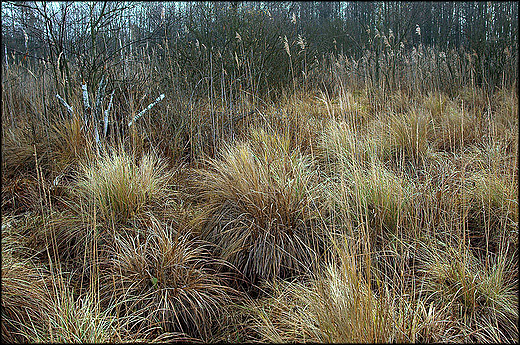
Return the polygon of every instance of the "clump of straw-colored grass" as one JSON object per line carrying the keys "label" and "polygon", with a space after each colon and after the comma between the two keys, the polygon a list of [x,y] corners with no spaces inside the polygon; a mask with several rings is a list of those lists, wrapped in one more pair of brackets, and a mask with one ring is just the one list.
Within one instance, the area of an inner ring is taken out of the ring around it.
{"label": "clump of straw-colored grass", "polygon": [[147,327],[160,327],[163,331],[184,333],[200,339],[209,339],[212,333],[212,329],[218,321],[222,305],[229,302],[234,291],[224,285],[224,277],[216,271],[223,263],[211,257],[206,243],[193,238],[189,233],[181,233],[153,218],[145,232],[145,236],[141,238],[123,234],[116,236],[107,270],[103,273],[105,278],[102,288],[105,299],[121,303],[121,311],[123,315],[137,315],[142,319],[141,324]]}
{"label": "clump of straw-colored grass", "polygon": [[424,283],[424,292],[435,305],[447,307],[458,322],[456,326],[460,334],[475,341],[488,342],[501,342],[518,341],[518,302],[517,275],[513,273],[515,269],[515,263],[503,252],[490,256],[483,262],[476,257],[464,246],[428,245],[421,248],[423,253],[420,258],[423,273],[419,275]]}
{"label": "clump of straw-colored grass", "polygon": [[146,210],[158,205],[166,200],[171,190],[170,186],[173,173],[166,168],[165,162],[153,155],[146,154],[139,160],[123,151],[119,153],[114,152],[101,156],[90,164],[81,165],[79,178],[72,191],[86,206],[96,207],[102,220],[122,224],[133,218],[143,214]]}
{"label": "clump of straw-colored grass", "polygon": [[220,159],[210,160],[208,169],[198,171],[199,180],[198,184],[208,212],[207,238],[218,246],[222,258],[230,262],[251,279],[282,277],[306,270],[316,261],[320,250],[321,242],[319,230],[315,225],[320,216],[320,197],[317,173],[309,159],[296,151],[291,151],[288,138],[261,130],[253,133],[253,141],[224,147]]}

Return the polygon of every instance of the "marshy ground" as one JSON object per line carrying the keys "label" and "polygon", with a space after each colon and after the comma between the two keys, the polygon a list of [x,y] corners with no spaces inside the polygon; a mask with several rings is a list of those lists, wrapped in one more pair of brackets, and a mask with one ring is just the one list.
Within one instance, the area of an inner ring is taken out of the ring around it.
{"label": "marshy ground", "polygon": [[[286,39],[271,70],[286,64],[284,79],[290,80],[274,94],[255,88],[256,58],[246,50],[228,61],[242,79],[218,71],[211,51],[197,45],[197,62],[212,73],[198,82],[182,84],[196,68],[172,63],[156,51],[105,69],[85,87],[91,105],[86,108],[80,66],[71,65],[70,75],[60,77],[51,66],[22,60],[2,66],[2,340],[13,342],[163,342],[168,341],[221,342],[518,342],[518,92],[515,74],[504,74],[501,85],[489,87],[475,79],[471,55],[420,47],[410,52],[374,44],[358,61],[336,52],[305,72],[294,75],[297,44]],[[236,42],[247,42],[244,30]],[[140,112],[157,99],[157,103],[145,113]],[[386,59],[373,59],[374,51]]]}

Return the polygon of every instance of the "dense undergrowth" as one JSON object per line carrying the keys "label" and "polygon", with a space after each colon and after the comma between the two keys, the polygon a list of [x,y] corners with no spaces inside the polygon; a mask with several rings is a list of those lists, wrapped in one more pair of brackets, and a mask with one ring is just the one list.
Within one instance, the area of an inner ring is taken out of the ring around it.
{"label": "dense undergrowth", "polygon": [[[2,74],[2,339],[19,342],[248,341],[277,342],[518,342],[518,97],[516,84],[487,92],[471,84],[447,92],[434,88],[414,87],[414,82],[390,90],[368,85],[360,87],[345,84],[332,67],[319,71],[333,89],[323,88],[324,82],[268,100],[235,90],[234,99],[170,95],[129,127],[128,123],[160,87],[144,79],[137,90],[131,86],[116,93],[106,132],[96,141],[93,121],[85,122],[80,87],[71,102],[72,114],[61,107],[43,78],[31,78],[23,65],[10,65]],[[22,80],[29,93],[18,87]]]}

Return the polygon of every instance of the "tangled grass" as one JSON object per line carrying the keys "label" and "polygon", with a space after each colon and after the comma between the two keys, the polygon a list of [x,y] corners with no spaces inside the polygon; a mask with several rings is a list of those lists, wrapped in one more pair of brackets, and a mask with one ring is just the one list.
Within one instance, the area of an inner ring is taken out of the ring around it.
{"label": "tangled grass", "polygon": [[268,279],[304,272],[318,260],[323,244],[319,228],[315,225],[319,221],[321,204],[318,180],[319,176],[308,157],[289,149],[289,142],[287,138],[260,130],[253,132],[253,141],[225,147],[220,159],[210,160],[208,169],[197,171],[200,177],[199,186],[208,211],[208,229],[206,235],[208,240],[216,244],[220,251],[222,258],[230,262],[254,282],[257,278]]}

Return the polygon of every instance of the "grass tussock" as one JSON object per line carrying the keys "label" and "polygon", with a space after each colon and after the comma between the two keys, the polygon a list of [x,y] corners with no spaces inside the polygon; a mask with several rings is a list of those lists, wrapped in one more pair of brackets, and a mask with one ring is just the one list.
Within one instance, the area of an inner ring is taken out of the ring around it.
{"label": "grass tussock", "polygon": [[2,180],[2,206],[4,210],[8,210],[16,214],[21,214],[39,209],[40,203],[35,203],[40,197],[38,182],[34,175],[21,174],[15,178]]}
{"label": "grass tussock", "polygon": [[81,165],[81,175],[71,192],[76,193],[79,199],[87,206],[91,208],[95,207],[104,221],[119,224],[123,223],[143,213],[150,204],[163,202],[169,196],[171,180],[173,175],[171,171],[166,169],[166,165],[161,159],[151,155],[144,155],[139,160],[124,152],[118,153],[110,153],[100,157],[90,164]]}
{"label": "grass tussock", "polygon": [[483,128],[482,124],[477,116],[471,116],[468,111],[458,107],[450,107],[446,112],[444,116],[437,120],[436,125],[436,141],[439,150],[442,150],[450,152],[457,151],[464,147],[470,146],[480,142],[486,133]]}
{"label": "grass tussock", "polygon": [[356,165],[365,166],[375,157],[376,151],[375,145],[358,133],[349,124],[349,122],[341,121],[331,121],[322,132],[319,140],[318,149],[316,154],[324,166],[334,171],[338,171],[345,167],[349,168]]}
{"label": "grass tussock", "polygon": [[382,133],[380,137],[381,155],[385,158],[400,156],[417,162],[426,155],[430,147],[430,142],[432,138],[433,130],[430,118],[425,114],[411,109],[409,112],[392,115],[388,115],[388,118],[384,120],[384,126],[380,129]]}
{"label": "grass tussock", "polygon": [[405,176],[399,176],[387,168],[380,161],[375,161],[366,168],[355,164],[339,173],[339,178],[331,180],[328,187],[333,217],[340,224],[345,224],[349,230],[369,234],[369,238],[363,237],[373,246],[383,238],[389,239],[393,236],[407,232],[413,215],[413,205],[417,193],[415,185]]}
{"label": "grass tussock", "polygon": [[491,171],[482,170],[472,174],[468,179],[465,186],[468,200],[468,226],[474,239],[486,240],[485,248],[495,251],[499,247],[504,245],[509,242],[518,243],[515,239],[518,235],[518,190],[514,182],[499,176]]}
{"label": "grass tussock", "polygon": [[322,271],[307,282],[277,282],[270,286],[271,293],[269,297],[251,303],[249,312],[253,315],[250,319],[262,341],[283,343],[295,341],[305,343],[327,343],[331,342],[354,343],[407,342],[422,341],[437,341],[446,335],[447,326],[443,324],[442,311],[425,305],[425,301],[404,298],[396,287],[378,287],[371,285],[364,272],[366,255],[354,255],[351,249],[335,248],[336,260],[325,265]]}
{"label": "grass tussock", "polygon": [[49,146],[46,142],[45,134],[41,128],[32,128],[28,127],[20,127],[10,128],[9,130],[3,131],[2,158],[3,171],[2,175],[6,177],[13,177],[28,171],[35,172],[37,166],[48,166],[49,152],[50,154]]}
{"label": "grass tussock", "polygon": [[125,315],[140,315],[139,322],[151,327],[158,327],[169,332],[181,332],[206,341],[219,320],[222,305],[230,303],[232,290],[223,284],[223,276],[219,275],[217,268],[223,264],[210,256],[207,243],[194,239],[188,234],[180,234],[171,227],[155,221],[146,230],[146,237],[142,240],[129,236],[121,235],[116,238],[108,269],[104,273],[106,282],[103,293],[106,297],[121,304],[120,308]]}
{"label": "grass tussock", "polygon": [[[451,313],[457,321],[454,327],[459,328],[460,334],[468,339],[481,342],[507,342],[514,341],[518,336],[518,308],[511,307],[518,304],[518,296],[515,290],[518,277],[511,259],[505,255],[505,251],[487,258],[485,263],[480,261],[469,251],[453,247],[439,246],[433,245],[429,248],[422,249],[426,252],[421,256],[425,286],[424,293],[428,296],[428,300],[440,307],[443,304],[449,307]],[[476,327],[481,331],[476,333],[469,331]]]}
{"label": "grass tussock", "polygon": [[220,159],[210,161],[207,169],[198,172],[200,189],[208,212],[207,238],[218,246],[222,258],[229,261],[251,279],[261,278],[268,279],[286,276],[307,270],[318,258],[322,244],[320,230],[316,225],[320,215],[320,194],[318,181],[319,176],[308,157],[289,149],[289,140],[285,137],[259,130],[253,132],[251,141],[224,148]]}
{"label": "grass tussock", "polygon": [[56,170],[62,172],[68,172],[74,168],[79,164],[83,164],[94,159],[95,146],[94,146],[95,142],[87,139],[87,134],[84,128],[84,121],[79,116],[75,116],[64,121],[61,121],[52,126],[53,139],[53,143],[55,147],[54,152],[55,159],[54,164]]}

